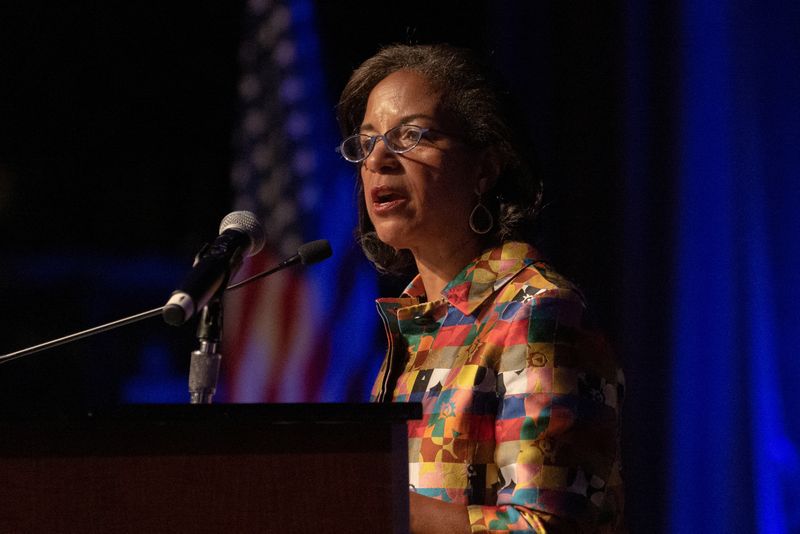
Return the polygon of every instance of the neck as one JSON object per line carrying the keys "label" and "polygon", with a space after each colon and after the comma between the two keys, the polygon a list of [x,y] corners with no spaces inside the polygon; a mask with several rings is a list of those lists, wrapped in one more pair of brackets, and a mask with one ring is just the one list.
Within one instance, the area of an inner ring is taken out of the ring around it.
{"label": "neck", "polygon": [[440,245],[427,250],[419,249],[412,250],[415,260],[425,291],[428,300],[431,301],[439,299],[445,286],[471,261],[481,252],[481,247],[477,239],[471,237],[463,242]]}

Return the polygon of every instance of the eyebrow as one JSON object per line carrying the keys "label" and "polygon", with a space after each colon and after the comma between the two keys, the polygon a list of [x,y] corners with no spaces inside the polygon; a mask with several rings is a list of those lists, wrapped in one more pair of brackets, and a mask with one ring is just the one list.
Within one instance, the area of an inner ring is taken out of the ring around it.
{"label": "eyebrow", "polygon": [[[421,118],[430,120],[435,121],[434,117],[426,114],[418,113],[404,116],[399,119],[398,125],[407,124],[417,119]],[[367,123],[361,125],[358,130],[360,132],[366,130],[375,130],[375,127],[371,124]]]}

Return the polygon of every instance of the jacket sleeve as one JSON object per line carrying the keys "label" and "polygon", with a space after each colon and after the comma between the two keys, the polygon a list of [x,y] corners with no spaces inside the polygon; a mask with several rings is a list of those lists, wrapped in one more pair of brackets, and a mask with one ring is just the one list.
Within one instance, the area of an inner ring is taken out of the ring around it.
{"label": "jacket sleeve", "polygon": [[515,326],[506,330],[517,339],[506,339],[497,366],[497,386],[498,406],[495,423],[495,461],[498,471],[495,506],[469,506],[468,511],[473,532],[491,531],[508,532],[592,532],[613,531],[621,515],[621,483],[619,479],[618,450],[619,405],[622,393],[622,378],[613,356],[603,338],[588,321],[584,304],[577,292],[567,289],[548,289],[525,295],[512,310],[499,311]]}

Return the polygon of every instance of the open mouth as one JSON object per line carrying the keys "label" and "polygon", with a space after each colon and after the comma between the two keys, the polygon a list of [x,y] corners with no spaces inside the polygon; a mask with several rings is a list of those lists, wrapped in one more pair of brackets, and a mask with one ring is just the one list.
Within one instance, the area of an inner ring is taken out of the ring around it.
{"label": "open mouth", "polygon": [[372,189],[370,197],[371,201],[371,206],[370,211],[373,216],[388,216],[396,212],[404,206],[408,199],[404,194],[403,190],[395,190],[385,186],[379,186]]}
{"label": "open mouth", "polygon": [[396,191],[383,187],[377,187],[372,190],[371,198],[373,203],[383,205],[392,203],[403,199],[404,197]]}
{"label": "open mouth", "polygon": [[376,194],[375,201],[378,203],[386,203],[391,202],[395,200],[399,200],[401,197],[397,193],[391,192],[384,192]]}

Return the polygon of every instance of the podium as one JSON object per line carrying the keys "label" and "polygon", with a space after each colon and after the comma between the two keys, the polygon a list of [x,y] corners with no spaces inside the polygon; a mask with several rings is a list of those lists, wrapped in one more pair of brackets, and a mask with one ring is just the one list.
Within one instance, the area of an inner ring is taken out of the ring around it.
{"label": "podium", "polygon": [[18,533],[206,533],[403,533],[408,531],[408,477],[406,420],[421,417],[420,404],[222,404],[214,405],[127,405],[104,410],[66,414],[0,414],[0,532]]}

